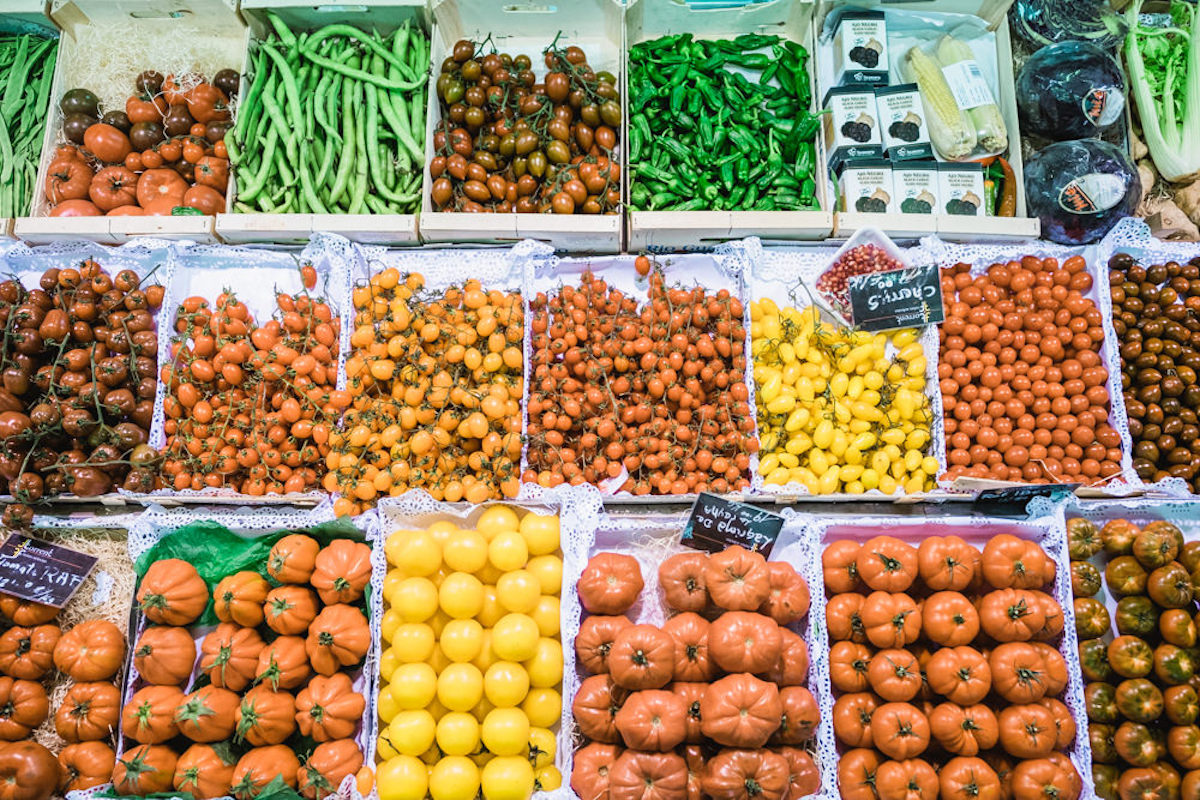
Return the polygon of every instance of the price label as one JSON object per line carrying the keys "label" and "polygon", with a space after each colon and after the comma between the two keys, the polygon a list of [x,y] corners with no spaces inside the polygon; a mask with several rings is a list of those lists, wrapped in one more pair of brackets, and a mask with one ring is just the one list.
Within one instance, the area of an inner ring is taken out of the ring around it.
{"label": "price label", "polygon": [[0,591],[23,599],[61,608],[67,604],[97,563],[96,557],[13,532],[0,547]]}
{"label": "price label", "polygon": [[785,521],[782,516],[748,504],[727,500],[711,494],[700,493],[695,501],[687,524],[682,535],[682,543],[688,546],[713,552],[720,552],[732,545],[738,545],[746,549],[762,553],[764,557],[768,557]]}
{"label": "price label", "polygon": [[1070,496],[1082,484],[1076,483],[1064,484],[1033,484],[1021,486],[991,489],[986,489],[980,492],[977,498],[978,502],[1007,503],[1025,503],[1037,497],[1047,497],[1053,500]]}
{"label": "price label", "polygon": [[935,263],[923,266],[854,276],[849,281],[852,320],[857,328],[870,331],[879,331],[941,323],[944,319],[944,312],[939,269]]}

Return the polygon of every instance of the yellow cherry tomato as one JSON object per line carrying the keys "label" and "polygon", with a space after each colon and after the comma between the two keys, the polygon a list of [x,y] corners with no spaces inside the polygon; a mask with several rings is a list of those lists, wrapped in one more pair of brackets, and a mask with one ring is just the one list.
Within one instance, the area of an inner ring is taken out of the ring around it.
{"label": "yellow cherry tomato", "polygon": [[377,788],[380,800],[421,800],[425,797],[428,785],[428,775],[425,765],[415,756],[399,755],[388,759],[378,766],[376,777]]}
{"label": "yellow cherry tomato", "polygon": [[489,562],[502,572],[506,572],[520,569],[524,567],[528,559],[528,549],[524,539],[514,530],[498,531],[489,543]]}
{"label": "yellow cherry tomato", "polygon": [[558,597],[542,595],[539,599],[538,604],[530,614],[537,626],[541,637],[556,637],[560,631],[560,603]]}
{"label": "yellow cherry tomato", "polygon": [[499,708],[510,708],[518,706],[524,699],[530,687],[530,677],[523,666],[514,662],[500,661],[490,665],[484,676],[484,693],[490,703]]}
{"label": "yellow cherry tomato", "polygon": [[[534,771],[527,759],[521,756],[497,757],[488,761],[481,771],[481,788],[485,800],[528,800],[534,791]],[[395,800],[411,800],[407,797]],[[389,797],[385,800],[394,800]]]}
{"label": "yellow cherry tomato", "polygon": [[560,541],[559,518],[553,515],[541,515],[531,512],[523,517],[520,522],[520,533],[527,542],[529,553],[533,555],[541,555],[553,553],[559,548]]}
{"label": "yellow cherry tomato", "polygon": [[560,720],[562,708],[562,697],[556,690],[548,688],[531,688],[521,707],[529,719],[531,724],[536,727],[551,727]]}
{"label": "yellow cherry tomato", "polygon": [[402,570],[398,568],[392,568],[386,573],[383,585],[383,591],[385,596],[389,595],[395,588],[400,583],[410,576]]}
{"label": "yellow cherry tomato", "polygon": [[424,622],[434,615],[438,608],[438,589],[431,581],[423,577],[411,577],[399,584],[388,599],[392,608],[396,609],[405,621],[415,623]]}
{"label": "yellow cherry tomato", "polygon": [[436,731],[436,722],[427,710],[401,710],[387,726],[387,737],[396,751],[403,755],[420,756],[433,744]]}
{"label": "yellow cherry tomato", "polygon": [[483,628],[479,622],[472,619],[466,620],[453,620],[445,625],[439,642],[439,646],[450,662],[458,663],[469,662],[477,656],[482,645],[483,639]]}
{"label": "yellow cherry tomato", "polygon": [[476,529],[490,541],[497,533],[506,532],[519,532],[520,522],[515,511],[510,507],[502,505],[495,505],[487,508],[481,515],[476,524]]}
{"label": "yellow cherry tomato", "polygon": [[553,639],[543,637],[538,640],[534,656],[523,664],[528,674],[530,685],[539,688],[552,688],[562,681],[564,664],[562,647],[561,643]]}
{"label": "yellow cherry tomato", "polygon": [[554,733],[546,728],[535,727],[530,729],[529,746],[529,757],[535,769],[553,764],[557,749],[557,742]]}
{"label": "yellow cherry tomato", "polygon": [[440,759],[433,767],[428,778],[428,791],[432,800],[474,800],[479,790],[481,780],[479,770],[473,761],[462,755],[450,755]]}
{"label": "yellow cherry tomato", "polygon": [[439,600],[441,608],[453,619],[468,619],[474,617],[481,610],[484,601],[483,586],[473,574],[460,572],[455,572],[446,577],[439,590]]}
{"label": "yellow cherry tomato", "polygon": [[441,566],[442,560],[441,546],[431,533],[427,531],[406,530],[393,532],[385,541],[385,553],[388,563],[400,569],[408,576],[421,577],[432,574]]}
{"label": "yellow cherry tomato", "polygon": [[503,660],[519,662],[527,660],[535,654],[539,636],[536,622],[530,617],[524,614],[510,613],[501,618],[493,627],[492,647],[496,655]]}
{"label": "yellow cherry tomato", "polygon": [[500,603],[507,611],[528,614],[535,608],[541,593],[541,585],[535,574],[523,568],[506,573],[499,578],[496,585],[497,597]]}
{"label": "yellow cherry tomato", "polygon": [[392,674],[388,688],[400,709],[411,710],[425,709],[436,696],[438,676],[432,666],[423,662],[399,665]]}
{"label": "yellow cherry tomato", "polygon": [[438,677],[437,696],[439,701],[450,711],[468,711],[476,705],[483,694],[483,675],[477,667],[469,663],[454,663],[446,667]]}
{"label": "yellow cherry tomato", "polygon": [[486,748],[497,756],[514,756],[526,752],[530,733],[530,722],[525,713],[518,708],[495,708],[487,714],[481,727],[481,740]]}
{"label": "yellow cherry tomato", "polygon": [[469,530],[462,530],[452,535],[443,547],[442,555],[446,565],[453,570],[469,573],[475,573],[486,565],[488,561],[488,541],[479,531]]}
{"label": "yellow cherry tomato", "polygon": [[433,651],[436,641],[434,632],[430,625],[422,623],[402,623],[395,628],[393,637],[391,641],[399,659],[403,663],[411,663],[425,661]]}
{"label": "yellow cherry tomato", "polygon": [[562,578],[562,561],[557,555],[537,555],[530,559],[525,568],[536,576],[540,587],[541,595],[557,595],[561,592]]}
{"label": "yellow cherry tomato", "polygon": [[445,714],[438,722],[436,732],[436,739],[438,747],[447,755],[456,756],[463,756],[471,754],[478,748],[480,740],[479,723],[471,713],[454,711]]}
{"label": "yellow cherry tomato", "polygon": [[390,680],[393,673],[400,663],[397,652],[395,647],[390,647],[385,650],[380,659],[380,673],[385,682]]}

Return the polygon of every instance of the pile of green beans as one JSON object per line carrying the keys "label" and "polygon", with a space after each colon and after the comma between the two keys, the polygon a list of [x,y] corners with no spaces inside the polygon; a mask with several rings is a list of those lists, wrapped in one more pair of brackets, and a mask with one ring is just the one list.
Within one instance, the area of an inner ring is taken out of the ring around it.
{"label": "pile of green beans", "polygon": [[234,208],[239,213],[339,213],[412,214],[420,206],[424,156],[424,137],[430,48],[425,34],[407,21],[386,38],[338,22],[309,33],[294,34],[276,15],[268,15],[274,33],[259,44],[251,65],[250,84],[237,108],[235,127],[225,141],[236,172],[237,193]]}
{"label": "pile of green beans", "polygon": [[629,52],[629,161],[631,168],[631,206],[636,210],[812,210],[820,207],[815,195],[816,139],[821,117],[810,112],[811,91],[807,63],[809,55],[803,46],[776,36],[748,34],[729,40],[694,40],[692,34],[677,34],[634,45]]}
{"label": "pile of green beans", "polygon": [[34,191],[48,108],[48,102],[57,50],[57,40],[31,34],[0,34],[0,218],[28,215]]}

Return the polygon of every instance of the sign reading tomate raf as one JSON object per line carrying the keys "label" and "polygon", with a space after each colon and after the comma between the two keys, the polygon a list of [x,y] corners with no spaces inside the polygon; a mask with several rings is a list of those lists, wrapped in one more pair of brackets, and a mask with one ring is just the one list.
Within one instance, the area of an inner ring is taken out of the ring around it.
{"label": "sign reading tomate raf", "polygon": [[944,312],[939,269],[935,263],[924,266],[853,276],[849,283],[852,316],[854,325],[864,330],[877,331],[942,323]]}
{"label": "sign reading tomate raf", "polygon": [[724,499],[712,494],[700,493],[695,501],[687,524],[682,535],[682,544],[711,552],[720,552],[730,545],[739,545],[746,549],[760,552],[765,558],[769,555],[783,525],[784,517],[751,505]]}
{"label": "sign reading tomate raf", "polygon": [[67,604],[94,567],[98,558],[18,533],[11,533],[0,547],[0,591],[23,599],[61,608]]}

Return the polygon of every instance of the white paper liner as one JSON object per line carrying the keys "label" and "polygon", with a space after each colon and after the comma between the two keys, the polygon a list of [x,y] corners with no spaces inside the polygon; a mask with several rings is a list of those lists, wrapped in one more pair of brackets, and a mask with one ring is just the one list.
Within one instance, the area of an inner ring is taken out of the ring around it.
{"label": "white paper liner", "polygon": [[[1104,338],[1098,352],[1101,362],[1109,372],[1105,386],[1109,395],[1109,424],[1121,435],[1121,471],[1111,481],[1088,488],[1112,496],[1123,495],[1140,485],[1132,468],[1131,444],[1124,409],[1121,379],[1119,344],[1112,326],[1107,264],[1098,263],[1096,247],[1069,247],[1041,241],[1012,245],[952,244],[933,237],[928,237],[921,242],[933,255],[940,268],[947,268],[963,262],[971,265],[970,274],[976,276],[986,273],[988,266],[1019,259],[1023,256],[1054,257],[1061,263],[1071,256],[1080,255],[1084,257],[1087,271],[1093,278],[1092,288],[1082,295],[1092,300],[1101,312]],[[938,484],[949,489],[951,482],[942,480]]]}
{"label": "white paper liner", "polygon": [[[331,504],[327,502],[316,509],[298,510],[275,508],[239,508],[228,510],[193,508],[167,509],[153,504],[129,526],[129,556],[134,562],[166,535],[186,525],[202,521],[219,523],[240,536],[251,538],[284,530],[301,530],[334,520]],[[354,738],[364,754],[364,764],[372,764],[375,745],[374,719],[377,700],[378,660],[379,656],[377,632],[379,621],[373,599],[367,609],[373,633],[372,641],[362,665],[351,675],[353,688],[364,695],[365,703],[363,717]],[[375,515],[365,514],[355,519],[356,527],[363,532],[372,548],[371,598],[381,597],[384,574],[376,568],[376,555],[382,553],[382,543],[376,541]],[[123,706],[143,684],[134,665],[131,645],[126,662],[127,678]],[[352,774],[346,778],[331,797],[341,800],[363,800]],[[194,632],[197,643],[197,660],[187,688],[194,682],[199,670],[199,643],[212,627],[202,627]],[[84,792],[75,792],[68,795],[69,800],[83,800],[109,788],[112,784],[104,784]],[[135,643],[147,623],[142,614],[135,611],[136,628],[129,641]],[[118,734],[116,751],[119,758],[125,750],[123,730]],[[190,800],[190,795],[175,795],[181,800]],[[367,798],[378,798],[374,788]]]}
{"label": "white paper liner", "polygon": [[[594,537],[601,513],[601,497],[597,489],[591,486],[573,487],[564,485],[550,489],[528,485],[522,488],[522,497],[515,501],[494,501],[480,505],[454,504],[436,501],[424,490],[412,490],[399,497],[382,499],[376,509],[379,543],[375,554],[384,566],[374,574],[386,572],[386,558],[383,552],[383,543],[391,532],[404,528],[424,528],[437,521],[448,520],[460,525],[471,526],[490,505],[506,505],[539,514],[558,514],[560,523],[560,545],[563,563],[563,587],[560,593],[560,639],[563,644],[562,714],[556,736],[557,749],[555,763],[564,777],[562,786],[557,790],[534,793],[535,800],[577,800],[569,787],[571,760],[573,755],[571,702],[578,687],[573,642],[579,628],[581,612],[574,588],[586,562],[587,549]],[[383,613],[383,592],[376,592],[372,599],[372,617],[381,620]],[[372,630],[376,637],[373,646],[377,653],[382,647],[379,630]],[[370,708],[374,714],[377,703],[373,701]]]}
{"label": "white paper liner", "polygon": [[[808,539],[806,520],[785,509],[785,523],[768,560],[788,562],[803,577],[810,590],[811,604],[807,615],[789,628],[803,637],[809,652],[809,674],[805,684],[817,700],[821,715],[815,739],[807,745],[822,778],[819,791],[804,797],[831,800],[837,799],[835,774],[837,760],[833,750],[832,705],[826,688],[822,694],[818,663],[828,661],[828,639],[824,632],[824,599],[821,590],[821,561]],[[666,605],[658,580],[658,567],[669,555],[690,550],[679,541],[689,517],[689,513],[659,513],[631,515],[606,513],[601,515],[594,539],[578,560],[581,570],[572,577],[577,580],[589,557],[601,552],[613,552],[631,556],[638,560],[644,585],[637,601],[625,615],[637,624],[663,625],[672,614]],[[588,673],[575,663],[575,683],[570,698]],[[577,593],[572,591],[569,597],[579,620],[583,615]],[[584,741],[582,735],[575,734],[577,746]],[[564,772],[564,783],[570,782],[569,772]],[[572,629],[572,640],[579,629]]]}
{"label": "white paper liner", "polygon": [[[1076,723],[1077,735],[1068,754],[1079,773],[1083,786],[1079,800],[1097,800],[1091,782],[1091,751],[1087,734],[1088,724],[1074,617],[1063,505],[1039,499],[1030,505],[1027,516],[1020,519],[991,518],[976,516],[916,517],[862,516],[823,520],[807,513],[794,516],[807,521],[806,541],[809,553],[816,559],[829,543],[843,538],[863,542],[876,535],[890,535],[915,545],[928,536],[953,534],[980,548],[994,535],[1008,533],[1039,543],[1056,564],[1056,578],[1049,592],[1062,607],[1064,630],[1057,647],[1064,657],[1068,672],[1067,686],[1059,698],[1069,709]],[[816,687],[814,694],[822,705],[822,717],[832,713],[833,692],[828,663],[829,643],[828,632],[824,624],[824,591],[813,590],[814,612],[820,595],[821,610],[822,660],[814,660]],[[822,755],[833,760],[822,764],[824,774],[830,774],[830,782],[836,784],[836,767],[837,759],[843,748],[834,741],[834,754],[822,750]]]}
{"label": "white paper liner", "polygon": [[[750,239],[722,243],[709,252],[656,255],[652,258],[662,269],[667,287],[701,285],[709,295],[725,288],[743,304],[743,324],[746,334],[743,350],[746,364],[744,381],[748,388],[751,419],[756,419],[752,360],[750,356],[750,311],[745,290],[744,276],[763,251],[759,239]],[[636,274],[633,254],[584,257],[558,257],[548,247],[532,251],[527,266],[525,300],[526,335],[524,344],[526,365],[532,363],[532,346],[529,326],[533,317],[529,301],[540,292],[553,296],[563,284],[577,286],[583,273],[589,271],[642,304],[648,299],[649,280]],[[626,499],[634,497],[631,493],[618,491],[628,475],[623,467],[620,475],[605,482],[599,487],[604,496]],[[522,401],[523,433],[527,431],[531,371],[527,369],[524,396]],[[522,474],[529,468],[527,436],[520,465]],[[758,455],[750,454],[750,479],[757,471]],[[670,495],[681,502],[692,502],[696,494]],[[751,435],[758,436],[757,423]],[[651,492],[652,497],[664,496]]]}
{"label": "white paper liner", "polygon": [[[747,295],[751,303],[762,297],[772,298],[781,309],[787,306],[802,307],[810,302],[822,306],[831,320],[836,314],[816,289],[816,280],[846,247],[839,248],[829,247],[783,247],[762,249],[760,258],[753,262],[747,280]],[[930,440],[926,453],[938,459],[939,475],[947,469],[943,408],[938,376],[939,340],[937,326],[929,325],[924,328],[919,339],[926,359],[925,390],[931,407]],[[875,243],[897,251],[910,266],[923,266],[936,260],[933,254],[925,245],[898,250],[886,237],[871,229],[863,229],[856,234],[859,244]],[[756,495],[785,497],[810,496],[809,488],[794,481],[780,486],[768,485],[755,468],[751,489]],[[894,498],[902,495],[886,495],[877,488],[860,495],[842,494],[816,497],[863,498]]]}
{"label": "white paper liner", "polygon": [[[311,263],[317,270],[317,284],[311,295],[326,301],[334,315],[341,317],[337,371],[337,387],[344,387],[347,338],[344,329],[350,269],[355,252],[347,239],[331,234],[316,234],[305,248],[284,247],[207,245],[175,243],[169,247],[170,281],[157,320],[159,335],[159,366],[170,362],[171,342],[179,304],[187,297],[198,294],[213,303],[221,292],[229,288],[247,305],[254,319],[264,325],[278,309],[275,299],[277,291],[294,294],[304,290],[299,266]],[[163,498],[246,497],[229,487],[181,490],[168,487],[132,497],[156,499]],[[168,389],[160,380],[155,402],[154,420],[150,433],[150,445],[160,450],[166,446],[164,403]],[[320,502],[328,495],[318,487],[295,497]]]}

